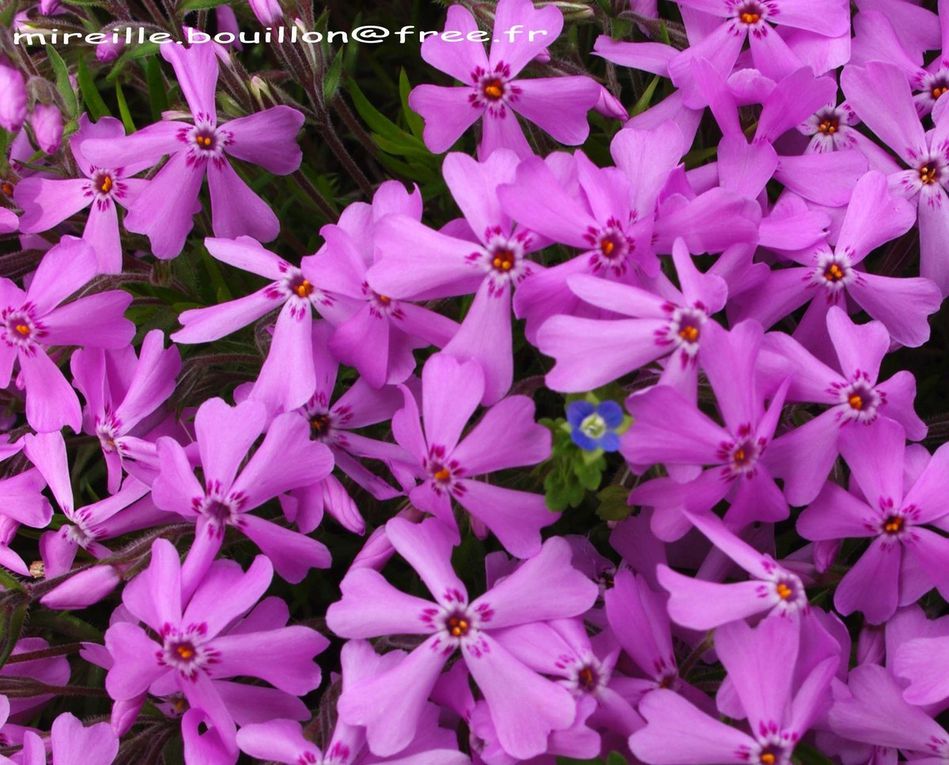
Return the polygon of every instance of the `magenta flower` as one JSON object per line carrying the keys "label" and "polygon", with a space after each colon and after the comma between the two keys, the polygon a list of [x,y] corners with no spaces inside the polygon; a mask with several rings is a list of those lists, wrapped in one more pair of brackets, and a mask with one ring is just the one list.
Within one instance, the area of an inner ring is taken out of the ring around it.
{"label": "magenta flower", "polygon": [[46,252],[25,293],[8,279],[0,279],[0,389],[9,384],[15,362],[20,363],[17,384],[26,393],[26,417],[31,427],[38,432],[55,431],[67,426],[78,432],[81,426],[81,411],[78,397],[47,352],[49,346],[79,346],[103,348],[119,348],[129,344],[134,334],[134,325],[122,317],[133,298],[123,291],[106,291],[84,296],[64,305],[63,301],[90,281],[97,272],[96,255],[92,248],[80,239],[65,236],[59,244]]}
{"label": "magenta flower", "polygon": [[8,61],[7,57],[0,57],[0,127],[12,133],[18,132],[22,126],[27,116],[27,102],[26,83],[23,74]]}
{"label": "magenta flower", "polygon": [[[37,469],[30,469],[0,478],[0,565],[23,576],[29,576],[29,568],[20,555],[10,547],[21,524],[33,529],[42,529],[48,526],[52,517],[52,508],[42,492],[46,485],[43,475]],[[12,444],[0,444],[0,460],[6,460],[16,455],[23,449],[24,442],[22,439]],[[7,466],[5,474],[10,470]]]}
{"label": "magenta flower", "polygon": [[[416,736],[408,747],[393,757],[376,758],[367,750],[365,730],[338,720],[330,738],[322,752],[315,744],[304,737],[301,725],[293,720],[277,719],[262,723],[245,725],[238,731],[237,742],[243,753],[259,759],[292,765],[362,765],[391,762],[395,765],[471,765],[469,757],[457,750],[456,733],[438,726],[438,707],[430,703],[423,709]],[[391,651],[384,655],[377,655],[368,641],[350,640],[342,647],[341,656],[343,690],[367,682],[397,666],[405,655],[402,651]]]}
{"label": "magenta flower", "polygon": [[115,274],[122,272],[122,252],[119,234],[117,206],[128,208],[137,196],[147,186],[148,181],[130,177],[150,167],[151,161],[134,161],[125,167],[98,167],[87,160],[83,154],[83,144],[89,140],[106,140],[113,142],[125,135],[122,123],[108,116],[93,124],[84,113],[79,119],[79,130],[70,137],[70,149],[84,179],[64,180],[38,175],[25,178],[15,187],[14,198],[24,212],[21,221],[21,230],[27,233],[45,232],[85,208],[90,209],[82,238],[96,250],[99,273]]}
{"label": "magenta flower", "polygon": [[636,758],[652,765],[748,765],[788,765],[799,740],[829,707],[829,686],[839,659],[834,655],[815,661],[805,653],[799,625],[788,620],[767,618],[754,629],[739,621],[719,628],[715,634],[715,648],[737,695],[739,716],[747,716],[749,732],[728,725],[711,716],[672,691],[662,689],[651,692],[640,704],[640,712],[647,721],[646,727],[630,736],[629,744]]}
{"label": "magenta flower", "polygon": [[797,126],[798,131],[810,138],[805,151],[809,153],[820,153],[857,148],[863,135],[853,128],[860,122],[850,105],[845,102],[838,104],[833,102],[825,104]]}
{"label": "magenta flower", "polygon": [[436,231],[406,215],[393,215],[382,220],[376,228],[376,245],[384,255],[367,271],[366,280],[374,292],[392,297],[416,299],[462,295],[474,292],[475,298],[460,328],[443,348],[444,353],[477,360],[484,373],[483,404],[495,404],[509,389],[513,380],[512,295],[518,285],[542,268],[525,257],[544,246],[538,237],[513,223],[498,193],[500,185],[513,181],[519,160],[511,151],[500,150],[481,162],[459,153],[448,154],[443,165],[443,176],[467,223],[457,235]]}
{"label": "magenta flower", "polygon": [[11,233],[17,231],[19,227],[19,218],[11,211],[5,208],[0,208],[0,234]]}
{"label": "magenta flower", "polygon": [[[424,142],[433,153],[444,153],[478,119],[482,119],[482,133],[477,156],[483,161],[497,148],[508,148],[524,159],[533,154],[515,115],[535,124],[563,144],[581,145],[588,136],[587,112],[596,106],[600,97],[600,86],[589,77],[579,76],[527,79],[517,77],[530,61],[544,53],[561,33],[563,22],[562,12],[554,6],[536,8],[531,0],[500,0],[495,10],[494,31],[490,38],[479,31],[476,20],[468,9],[460,5],[450,6],[442,36],[428,37],[422,44],[421,53],[426,62],[463,83],[461,87],[418,85],[410,94],[409,105],[425,119]],[[490,54],[486,56],[483,44],[484,39],[491,39]],[[454,40],[443,39],[444,35],[455,36]]]}
{"label": "magenta flower", "polygon": [[[390,386],[376,391],[360,377],[334,403],[333,394],[340,366],[328,351],[327,341],[333,330],[324,322],[316,322],[313,328],[312,350],[315,369],[316,389],[309,401],[295,412],[307,422],[311,439],[326,445],[332,453],[335,466],[354,482],[378,500],[386,500],[403,494],[362,464],[361,459],[373,459],[389,463],[406,461],[407,455],[400,447],[390,442],[380,441],[352,431],[388,420],[402,407],[403,399],[398,389]],[[307,534],[318,526],[325,510],[347,529],[358,534],[365,533],[365,522],[345,486],[332,474],[282,496],[281,503],[288,518]]]}
{"label": "magenta flower", "polygon": [[[269,426],[266,408],[258,402],[248,400],[231,408],[220,398],[212,398],[201,405],[195,418],[195,429],[204,485],[196,478],[184,447],[170,437],[162,437],[158,442],[160,472],[153,485],[153,500],[159,508],[196,521],[195,539],[185,564],[185,592],[191,592],[202,580],[223,542],[226,527],[233,526],[248,537],[270,558],[281,577],[295,583],[301,581],[311,567],[328,567],[330,560],[329,551],[318,541],[259,517],[250,512],[276,496],[328,476],[333,466],[332,454],[325,445],[309,441],[307,423],[294,412],[279,415]],[[244,465],[248,451],[266,429],[266,434],[261,444]]]}
{"label": "magenta flower", "polygon": [[796,621],[801,615],[809,613],[809,606],[803,582],[796,572],[774,560],[770,555],[761,553],[749,544],[735,535],[715,515],[686,513],[688,520],[711,541],[715,548],[752,576],[748,581],[724,583],[683,576],[664,564],[657,566],[658,581],[669,594],[667,607],[669,616],[678,624],[695,630],[707,630],[735,621],[758,615],[789,617]]}
{"label": "magenta flower", "polygon": [[846,428],[840,432],[840,453],[851,469],[852,477],[862,496],[851,493],[829,481],[817,498],[798,518],[797,529],[803,537],[815,541],[861,538],[872,540],[869,546],[847,572],[836,588],[833,603],[843,616],[860,610],[871,624],[879,624],[889,619],[900,605],[912,603],[935,586],[944,597],[949,597],[949,569],[944,565],[949,556],[949,538],[926,527],[945,528],[949,510],[942,498],[949,494],[949,444],[939,448],[904,488],[905,432],[901,424],[886,418],[881,418],[867,429]]}
{"label": "magenta flower", "polygon": [[612,586],[604,591],[603,596],[606,614],[609,626],[622,648],[635,664],[651,681],[648,686],[651,690],[661,687],[677,688],[680,683],[676,659],[673,647],[671,627],[664,597],[650,588],[644,579],[628,570],[623,570],[616,573]]}
{"label": "magenta flower", "polygon": [[56,105],[37,103],[34,107],[29,121],[33,131],[34,140],[39,149],[47,154],[54,154],[60,147],[63,135],[63,126],[62,115]]}
{"label": "magenta flower", "polygon": [[[71,366],[75,384],[87,402],[82,430],[98,438],[107,467],[109,492],[117,492],[122,482],[123,469],[129,467],[137,473],[141,472],[136,464],[139,460],[149,464],[155,463],[155,446],[147,437],[165,416],[161,406],[173,393],[181,362],[178,348],[163,348],[164,335],[160,330],[153,330],[144,337],[138,357],[131,347],[118,351],[104,351],[100,349],[81,349],[72,355]],[[141,476],[150,483],[151,475]]]}
{"label": "magenta flower", "polygon": [[544,237],[580,250],[581,255],[530,276],[518,289],[514,303],[516,315],[527,320],[526,337],[536,344],[537,330],[549,317],[560,314],[603,319],[603,310],[589,306],[567,286],[572,276],[588,275],[649,288],[648,279],[659,275],[658,253],[671,252],[674,240],[682,237],[690,253],[717,252],[737,241],[750,242],[756,239],[761,215],[757,204],[717,188],[690,199],[679,193],[670,194],[659,204],[660,195],[686,150],[682,133],[673,123],[663,123],[654,130],[621,129],[610,145],[616,168],[597,168],[579,151],[573,157],[572,168],[555,166],[551,157],[546,162],[535,158],[520,163],[515,181],[498,190],[505,210],[515,221]]}
{"label": "magenta flower", "polygon": [[[949,90],[949,25],[944,12],[938,15],[923,7],[906,9],[907,4],[901,2],[884,7],[891,12],[888,18],[883,9],[863,8],[856,18],[851,63],[861,65],[874,61],[887,62],[899,67],[907,77],[913,91],[914,104],[920,118],[932,113],[934,121],[947,103],[940,98]],[[921,24],[927,32],[936,31],[935,36],[925,35],[931,42],[924,42],[922,36],[917,40],[909,41],[906,32]],[[923,67],[924,49],[939,50],[939,54],[929,57],[930,62]]]}
{"label": "magenta flower", "polygon": [[339,702],[340,717],[349,724],[365,726],[370,749],[380,757],[400,752],[414,737],[420,713],[445,663],[458,650],[486,700],[502,746],[512,756],[525,759],[544,753],[549,732],[571,726],[577,710],[569,691],[526,667],[494,638],[494,630],[580,615],[593,605],[598,587],[571,567],[571,548],[561,539],[549,539],[538,554],[481,596],[469,602],[467,590],[451,569],[452,536],[436,518],[415,525],[400,518],[387,523],[387,535],[399,554],[411,564],[435,598],[435,603],[403,593],[391,586],[377,571],[363,568],[351,572],[342,583],[343,598],[329,608],[326,624],[341,637],[370,638],[393,633],[427,636],[424,642],[394,668],[345,691]]}
{"label": "magenta flower", "polygon": [[266,26],[271,26],[283,18],[283,12],[278,0],[248,0],[248,5],[261,25]]}
{"label": "magenta flower", "polygon": [[949,644],[949,634],[943,629],[943,634],[933,637],[918,637],[908,640],[898,647],[892,664],[893,672],[900,678],[909,682],[903,693],[904,700],[919,706],[933,704],[943,706],[949,695]]}
{"label": "magenta flower", "polygon": [[457,535],[457,526],[452,507],[453,498],[471,515],[476,528],[490,530],[511,554],[523,558],[536,554],[540,547],[540,529],[554,523],[558,516],[547,509],[543,496],[490,484],[475,478],[501,470],[535,464],[549,457],[551,441],[550,430],[534,422],[534,403],[525,396],[510,396],[488,409],[477,425],[462,439],[462,431],[484,395],[484,376],[476,361],[461,361],[441,353],[430,358],[422,373],[422,413],[411,391],[403,389],[405,405],[392,419],[394,437],[416,463],[412,467],[423,481],[408,493],[412,504],[437,518]]}
{"label": "magenta flower", "polygon": [[787,395],[788,402],[804,401],[827,406],[825,411],[789,433],[776,439],[770,448],[775,474],[783,479],[786,497],[791,505],[803,506],[815,499],[838,457],[838,434],[852,423],[870,425],[880,417],[887,417],[901,423],[911,440],[919,440],[926,436],[927,427],[913,409],[916,387],[915,378],[908,371],[899,371],[890,378],[878,383],[881,362],[890,348],[890,339],[885,327],[879,321],[856,326],[841,307],[833,306],[827,312],[827,328],[842,374],[816,358],[790,336],[776,332],[766,334],[759,369],[777,384],[790,375],[791,381]]}
{"label": "magenta flower", "polygon": [[915,203],[919,220],[920,274],[934,281],[945,295],[949,289],[949,260],[943,248],[949,229],[949,118],[936,121],[934,130],[927,132],[922,126],[914,104],[909,84],[903,72],[892,64],[881,62],[871,62],[862,67],[847,66],[841,76],[841,86],[849,103],[863,122],[901,159],[908,169],[892,173],[888,179],[908,200]]}
{"label": "magenta flower", "polygon": [[[682,0],[681,4],[691,10],[700,11],[721,19],[719,26],[712,28],[701,41],[686,49],[670,62],[669,68],[674,84],[687,90],[691,82],[687,74],[689,63],[700,58],[708,59],[726,76],[732,72],[746,40],[749,44],[751,60],[755,68],[767,77],[777,80],[803,65],[813,63],[803,60],[804,52],[797,54],[774,25],[797,36],[802,47],[818,45],[832,49],[825,57],[823,67],[811,66],[824,71],[845,62],[849,51],[850,14],[848,4],[839,0],[821,4],[807,0]],[[843,51],[833,50],[837,42],[832,38],[841,38],[844,45]]]}
{"label": "magenta flower", "polygon": [[537,334],[537,348],[557,361],[546,377],[547,385],[555,390],[573,392],[590,390],[602,386],[658,359],[667,357],[660,382],[678,387],[685,396],[694,397],[696,388],[699,351],[703,325],[726,304],[727,285],[719,276],[698,272],[683,240],[678,239],[673,246],[673,257],[682,292],[663,275],[654,282],[657,292],[580,274],[567,278],[567,285],[574,294],[590,305],[623,317],[619,319],[598,319],[573,316],[554,316],[543,324]]}
{"label": "magenta flower", "polygon": [[738,297],[737,307],[740,317],[753,317],[768,327],[809,301],[809,307],[795,334],[809,347],[826,342],[826,313],[830,306],[843,303],[847,297],[885,326],[893,340],[909,347],[921,346],[929,337],[928,316],[940,308],[941,296],[938,287],[927,278],[898,278],[871,274],[858,267],[872,250],[906,232],[913,224],[913,210],[906,201],[891,194],[887,187],[887,180],[880,172],[870,171],[857,181],[834,247],[828,245],[789,254],[796,265],[773,270],[765,285]]}
{"label": "magenta flower", "polygon": [[[49,745],[52,755],[52,765],[112,765],[119,750],[119,740],[109,723],[103,722],[94,724],[87,727],[71,713],[62,713],[53,721],[49,738]],[[17,761],[20,765],[47,765],[47,746],[37,733],[27,729],[23,737],[23,746]]]}
{"label": "magenta flower", "polygon": [[294,266],[249,237],[241,237],[235,240],[210,238],[205,241],[206,248],[216,259],[271,280],[270,284],[249,295],[212,306],[184,311],[179,318],[184,328],[172,334],[170,339],[184,344],[209,342],[224,337],[282,306],[275,325],[267,360],[261,369],[255,388],[258,397],[272,406],[287,411],[303,405],[312,396],[315,384],[312,354],[312,312],[313,308],[334,323],[352,314],[354,301],[324,290],[305,265],[301,268]]}
{"label": "magenta flower", "polygon": [[851,740],[882,748],[897,749],[903,752],[909,761],[933,765],[949,758],[949,733],[921,708],[910,704],[903,697],[902,687],[885,668],[870,662],[855,668],[850,674],[848,686],[850,695],[836,700],[828,715],[829,726],[837,734]]}
{"label": "magenta flower", "polygon": [[[867,171],[868,162],[861,152],[852,150],[816,155],[812,153],[779,155],[772,144],[835,95],[838,87],[832,77],[815,78],[809,67],[797,68],[772,82],[760,82],[761,96],[751,96],[726,82],[725,75],[703,58],[692,63],[694,81],[701,94],[701,103],[707,103],[724,135],[718,146],[716,168],[721,186],[749,199],[757,199],[772,177],[782,183],[786,189],[818,204],[836,207],[847,204],[857,181]],[[745,105],[749,101],[763,105],[751,142],[745,137],[739,118],[739,103]],[[785,245],[779,249],[795,249]]]}
{"label": "magenta flower", "polygon": [[[177,552],[169,542],[159,539],[152,544],[152,559],[148,568],[127,585],[122,595],[125,608],[152,631],[150,635],[136,623],[123,621],[113,624],[105,634],[105,644],[113,661],[106,678],[106,689],[115,701],[132,700],[146,693],[161,697],[182,693],[191,707],[203,711],[227,748],[236,754],[235,718],[239,714],[231,709],[237,688],[227,679],[240,676],[259,678],[284,694],[300,696],[318,687],[322,673],[313,658],[325,649],[329,642],[314,630],[301,626],[273,626],[273,619],[247,620],[246,627],[238,620],[252,609],[270,585],[273,571],[268,559],[259,555],[245,573],[232,561],[216,561],[189,594],[186,573],[180,563]],[[264,655],[280,660],[261,661]],[[250,694],[251,686],[238,686]],[[258,696],[260,703],[268,696]]]}
{"label": "magenta flower", "polygon": [[653,532],[663,540],[676,540],[691,528],[683,510],[699,513],[709,510],[725,498],[731,505],[725,517],[730,527],[739,529],[754,521],[772,522],[788,517],[788,506],[774,480],[767,452],[782,410],[787,381],[773,394],[766,410],[763,393],[755,383],[755,370],[763,333],[755,322],[742,322],[728,333],[713,322],[706,323],[701,364],[712,387],[724,425],[719,425],[673,388],[662,384],[628,398],[626,404],[634,422],[621,438],[621,452],[633,466],[666,464],[674,476],[653,479],[639,485],[630,495],[629,503],[655,507],[652,523]]}
{"label": "magenta flower", "polygon": [[163,120],[118,140],[92,139],[84,145],[83,152],[94,165],[107,168],[122,167],[139,162],[154,164],[166,155],[170,158],[132,205],[124,223],[129,231],[148,235],[154,256],[167,260],[178,255],[193,224],[192,217],[201,209],[197,198],[206,175],[208,180],[211,202],[212,228],[216,237],[234,238],[246,235],[265,242],[276,238],[280,224],[269,206],[236,174],[226,155],[260,166],[274,175],[289,175],[299,167],[302,155],[295,138],[305,118],[299,111],[282,105],[218,125],[215,97],[218,74],[215,44],[196,44],[189,48],[171,44],[161,46],[162,56],[172,64],[191,114],[192,122]]}
{"label": "magenta flower", "polygon": [[431,345],[443,348],[458,331],[458,324],[449,318],[426,308],[376,292],[368,285],[367,272],[380,257],[387,257],[375,234],[379,221],[389,215],[405,215],[419,222],[422,216],[421,196],[417,189],[408,195],[403,185],[395,181],[388,181],[380,185],[373,197],[372,205],[353,203],[344,210],[336,224],[324,226],[320,232],[326,244],[314,255],[303,259],[302,267],[315,283],[351,300],[358,307],[349,317],[337,321],[328,346],[340,361],[357,369],[363,379],[375,388],[403,382],[415,368],[414,349]]}

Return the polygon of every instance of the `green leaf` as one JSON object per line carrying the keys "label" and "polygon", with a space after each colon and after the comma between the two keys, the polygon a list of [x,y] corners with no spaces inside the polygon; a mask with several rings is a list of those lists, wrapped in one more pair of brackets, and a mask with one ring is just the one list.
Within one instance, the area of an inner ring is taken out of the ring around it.
{"label": "green leaf", "polygon": [[115,82],[115,91],[120,115],[127,135],[135,132],[136,128],[130,112],[120,82]]}
{"label": "green leaf", "polygon": [[0,668],[4,665],[7,661],[21,635],[29,607],[29,603],[25,601],[15,605],[4,605],[0,611]]}
{"label": "green leaf", "polygon": [[157,53],[160,47],[158,43],[148,42],[141,44],[135,44],[127,48],[117,60],[109,73],[106,77],[106,81],[110,83],[115,82],[119,74],[127,63],[132,60],[136,60],[153,56]]}
{"label": "green leaf", "polygon": [[596,513],[603,521],[617,521],[625,519],[630,515],[631,509],[628,503],[629,490],[625,487],[617,484],[613,484],[601,490],[597,495],[599,502]]}
{"label": "green leaf", "polygon": [[805,765],[831,765],[832,760],[812,746],[803,742],[795,746],[793,759]]}
{"label": "green leaf", "polygon": [[411,84],[406,73],[404,68],[400,69],[399,88],[403,111],[406,121],[413,135],[418,139],[422,139],[424,127],[424,120],[409,106],[408,99],[411,89]]}
{"label": "green leaf", "polygon": [[111,112],[103,99],[85,62],[85,57],[79,57],[77,78],[83,101],[87,109],[96,121],[106,116],[111,116]]}
{"label": "green leaf", "polygon": [[211,9],[229,2],[229,0],[187,0],[178,6],[178,10],[182,15],[192,11],[204,10]]}
{"label": "green leaf", "polygon": [[149,98],[152,114],[152,119],[157,122],[161,119],[162,112],[168,109],[167,87],[161,72],[159,61],[155,57],[147,59],[144,66],[147,80]]}
{"label": "green leaf", "polygon": [[334,99],[338,91],[342,73],[344,58],[344,49],[341,49],[335,56],[326,72],[323,82],[323,93],[324,99],[328,104]]}
{"label": "green leaf", "polygon": [[55,48],[47,43],[46,50],[55,74],[56,87],[64,104],[66,115],[73,119],[77,118],[79,113],[79,102],[75,91],[70,81],[67,67],[63,59]]}
{"label": "green leaf", "polygon": [[651,104],[652,100],[661,78],[657,74],[651,81],[633,107],[630,112],[631,117],[638,115],[647,109]]}
{"label": "green leaf", "polygon": [[354,81],[350,80],[347,87],[358,114],[374,132],[391,139],[396,139],[401,135],[407,135],[396,124],[386,117],[373,106],[359,88]]}

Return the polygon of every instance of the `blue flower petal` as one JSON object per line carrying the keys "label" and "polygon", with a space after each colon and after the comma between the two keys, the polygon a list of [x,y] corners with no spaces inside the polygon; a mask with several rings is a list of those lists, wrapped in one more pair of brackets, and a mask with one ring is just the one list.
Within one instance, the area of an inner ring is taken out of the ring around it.
{"label": "blue flower petal", "polygon": [[569,403],[566,408],[567,421],[575,428],[579,426],[585,418],[596,411],[596,406],[591,402],[584,400],[578,400]]}
{"label": "blue flower petal", "polygon": [[594,451],[600,447],[599,442],[591,438],[581,431],[579,430],[573,430],[571,433],[571,437],[574,444],[584,451]]}
{"label": "blue flower petal", "polygon": [[622,423],[625,415],[621,406],[616,401],[604,401],[599,404],[598,412],[603,418],[607,426],[612,429],[619,427]]}
{"label": "blue flower petal", "polygon": [[614,432],[607,432],[599,441],[599,448],[603,449],[606,452],[615,452],[619,450],[620,442],[619,436]]}

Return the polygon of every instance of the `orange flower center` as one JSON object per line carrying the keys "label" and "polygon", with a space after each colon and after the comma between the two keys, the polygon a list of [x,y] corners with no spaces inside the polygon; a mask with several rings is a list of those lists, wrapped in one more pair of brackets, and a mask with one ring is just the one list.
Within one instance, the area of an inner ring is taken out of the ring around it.
{"label": "orange flower center", "polygon": [[845,274],[842,268],[836,263],[832,263],[825,269],[824,276],[825,280],[832,282],[838,282],[844,278]]}
{"label": "orange flower center", "polygon": [[889,516],[884,520],[883,529],[885,533],[892,535],[898,534],[903,529],[904,521],[902,517],[893,515],[895,516]]}
{"label": "orange flower center", "polygon": [[112,177],[109,175],[105,175],[100,179],[99,190],[103,193],[108,193],[112,190],[114,183]]}
{"label": "orange flower center", "polygon": [[451,616],[447,621],[448,632],[455,638],[466,636],[470,630],[470,623],[464,616]]}
{"label": "orange flower center", "polygon": [[175,651],[181,659],[187,661],[193,658],[195,654],[195,651],[193,646],[187,643],[176,645]]}
{"label": "orange flower center", "polygon": [[8,197],[12,197],[14,192],[14,185],[8,181],[3,181],[5,182],[0,183],[0,190]]}
{"label": "orange flower center", "polygon": [[823,134],[832,135],[836,133],[839,129],[839,120],[835,118],[828,118],[821,121],[818,126],[818,131]]}
{"label": "orange flower center", "polygon": [[293,291],[301,298],[308,298],[313,292],[315,287],[306,279],[304,278],[293,286]]}
{"label": "orange flower center", "polygon": [[679,337],[690,343],[694,343],[698,340],[700,333],[698,327],[691,325],[685,325],[679,331]]}
{"label": "orange flower center", "polygon": [[939,99],[943,95],[949,91],[949,84],[941,84],[939,85],[934,85],[931,90],[931,97],[935,100]]}
{"label": "orange flower center", "polygon": [[515,255],[511,250],[505,249],[501,249],[493,252],[492,263],[492,267],[497,271],[503,273],[507,273],[512,270],[515,264]]}
{"label": "orange flower center", "polygon": [[27,324],[23,323],[18,323],[14,327],[17,333],[19,333],[22,337],[26,337],[30,335],[31,329]]}
{"label": "orange flower center", "polygon": [[852,393],[848,398],[848,402],[852,409],[859,411],[863,409],[864,404],[863,397],[857,393]]}
{"label": "orange flower center", "polygon": [[503,84],[500,79],[495,78],[486,82],[483,87],[483,93],[486,98],[492,101],[496,101],[502,98],[504,91]]}
{"label": "orange flower center", "polygon": [[783,582],[779,582],[775,588],[777,595],[783,600],[789,600],[793,595],[793,590],[787,583]]}
{"label": "orange flower center", "polygon": [[938,172],[938,168],[934,162],[930,162],[923,165],[919,168],[919,177],[922,183],[929,185],[936,183]]}
{"label": "orange flower center", "polygon": [[442,467],[433,474],[434,479],[439,482],[446,482],[450,479],[451,475],[451,471],[446,467]]}

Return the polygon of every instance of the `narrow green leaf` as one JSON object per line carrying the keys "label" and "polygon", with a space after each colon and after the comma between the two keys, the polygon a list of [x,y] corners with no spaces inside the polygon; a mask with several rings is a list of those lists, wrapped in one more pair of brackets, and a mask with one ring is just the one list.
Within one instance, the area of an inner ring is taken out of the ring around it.
{"label": "narrow green leaf", "polygon": [[134,123],[120,83],[116,81],[115,88],[116,98],[121,119],[125,128],[126,134],[130,134],[136,131],[136,127]]}
{"label": "narrow green leaf", "polygon": [[127,48],[117,60],[106,77],[106,81],[110,83],[115,82],[124,67],[129,61],[154,56],[158,51],[160,46],[156,43],[148,42],[144,42],[146,43],[133,45]]}
{"label": "narrow green leaf", "polygon": [[340,49],[335,56],[326,72],[323,82],[323,94],[325,102],[329,103],[334,99],[338,91],[343,68],[344,54],[344,49]]}
{"label": "narrow green leaf", "polygon": [[397,140],[400,135],[407,135],[396,124],[386,117],[373,106],[359,88],[351,79],[347,86],[357,112],[360,116],[373,131],[387,138]]}
{"label": "narrow green leaf", "polygon": [[650,106],[661,77],[657,75],[651,81],[635,104],[630,112],[631,117],[635,116],[643,112]]}
{"label": "narrow green leaf", "polygon": [[178,8],[179,12],[183,14],[193,11],[212,9],[229,2],[229,0],[186,0],[186,2],[180,4]]}
{"label": "narrow green leaf", "polygon": [[28,602],[23,602],[14,606],[4,606],[0,611],[0,667],[4,666],[8,659],[21,635],[29,607]]}
{"label": "narrow green leaf", "polygon": [[167,89],[157,58],[152,57],[147,59],[144,64],[150,104],[152,113],[152,119],[157,122],[161,119],[161,115],[168,107]]}
{"label": "narrow green leaf", "polygon": [[408,98],[411,91],[411,84],[404,68],[400,70],[399,87],[403,111],[407,123],[413,135],[420,139],[423,137],[424,121],[418,114],[411,109],[408,102]]}
{"label": "narrow green leaf", "polygon": [[87,66],[84,57],[79,57],[77,78],[81,94],[86,108],[96,121],[106,116],[111,116],[111,112],[103,99]]}
{"label": "narrow green leaf", "polygon": [[48,44],[46,46],[47,53],[55,74],[56,87],[64,104],[66,113],[69,118],[77,118],[79,113],[79,102],[75,91],[70,81],[67,67],[63,59],[55,48]]}

